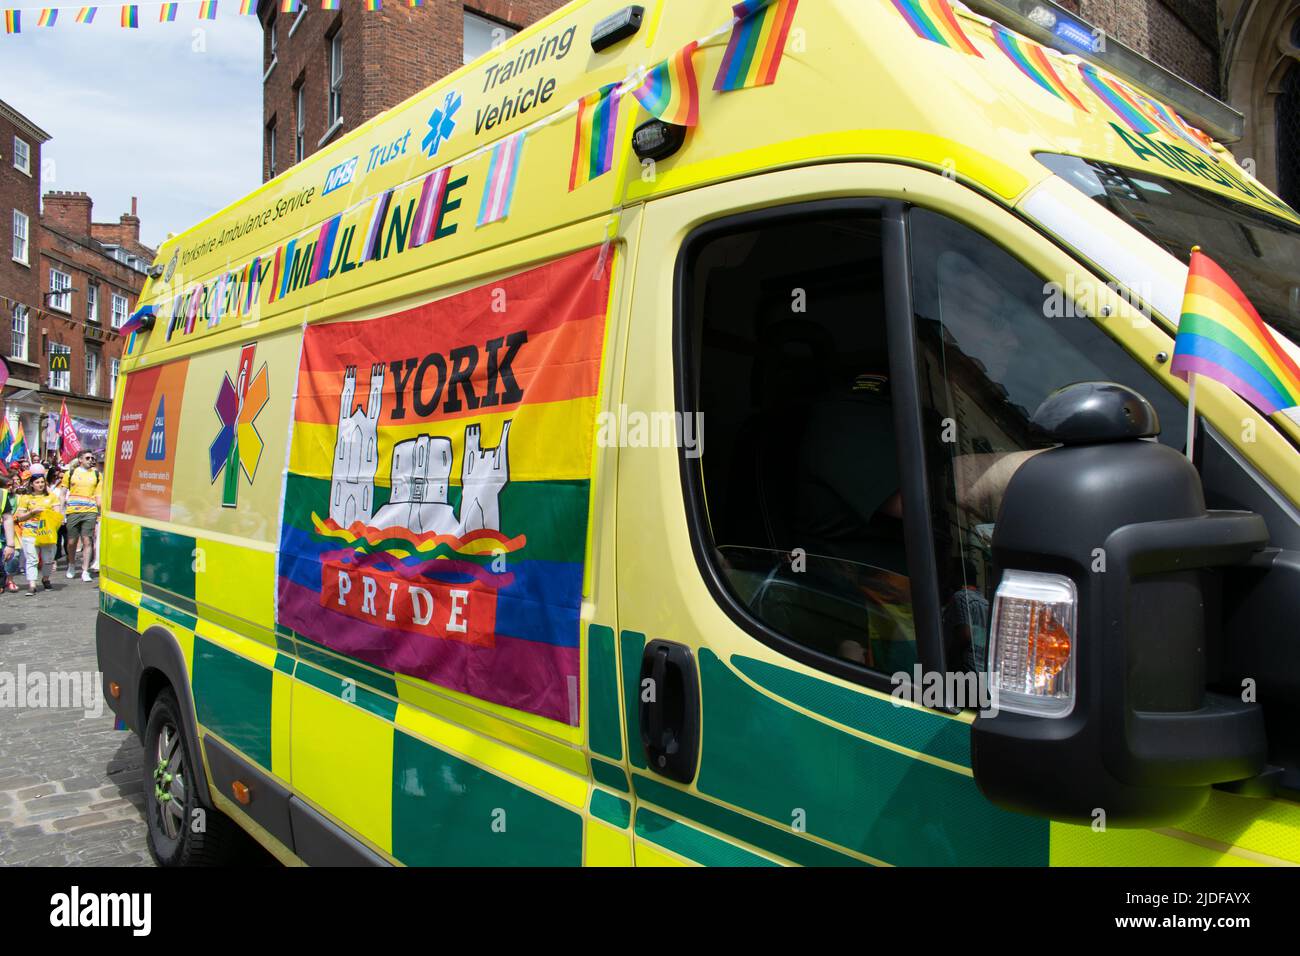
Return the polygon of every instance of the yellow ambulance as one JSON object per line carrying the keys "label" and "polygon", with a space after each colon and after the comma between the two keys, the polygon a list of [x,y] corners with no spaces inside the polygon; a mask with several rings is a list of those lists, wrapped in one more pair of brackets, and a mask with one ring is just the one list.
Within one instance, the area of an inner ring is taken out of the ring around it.
{"label": "yellow ambulance", "polygon": [[1300,417],[1266,414],[1203,375],[1189,432],[1188,384],[1170,370],[1191,249],[1198,244],[1252,300],[1290,363],[1300,356],[1300,218],[1176,108],[1091,50],[1058,49],[949,0],[588,0],[572,3],[162,246],[131,326],[107,455],[97,646],[109,701],[146,748],[150,850],[163,865],[220,861],[244,830],[285,863],[483,865],[1259,865],[1300,863]]}

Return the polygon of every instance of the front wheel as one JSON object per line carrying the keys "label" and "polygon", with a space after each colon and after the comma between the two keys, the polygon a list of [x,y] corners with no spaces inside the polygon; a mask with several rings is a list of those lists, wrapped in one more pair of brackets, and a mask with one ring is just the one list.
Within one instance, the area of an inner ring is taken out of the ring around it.
{"label": "front wheel", "polygon": [[154,702],[144,734],[145,765],[148,776],[145,782],[145,812],[150,853],[159,866],[190,866],[219,865],[230,861],[239,831],[230,820],[218,812],[204,808],[198,800],[195,756],[184,733],[180,709],[172,690],[164,689]]}

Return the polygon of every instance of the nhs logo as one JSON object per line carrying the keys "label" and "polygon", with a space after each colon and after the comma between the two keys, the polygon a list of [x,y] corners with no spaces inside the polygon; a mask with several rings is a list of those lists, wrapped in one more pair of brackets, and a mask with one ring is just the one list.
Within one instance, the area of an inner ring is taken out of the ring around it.
{"label": "nhs logo", "polygon": [[359,158],[355,156],[345,162],[331,169],[327,174],[321,196],[327,195],[336,189],[352,183],[355,169]]}

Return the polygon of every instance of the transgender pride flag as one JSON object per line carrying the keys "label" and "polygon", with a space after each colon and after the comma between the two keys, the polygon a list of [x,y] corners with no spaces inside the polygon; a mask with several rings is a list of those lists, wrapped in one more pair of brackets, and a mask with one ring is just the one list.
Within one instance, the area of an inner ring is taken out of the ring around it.
{"label": "transgender pride flag", "polygon": [[488,174],[477,223],[478,227],[505,219],[509,214],[512,205],[520,167],[525,134],[522,130],[497,144],[491,152]]}
{"label": "transgender pride flag", "polygon": [[[292,634],[379,667],[573,726],[579,720],[579,639],[598,390],[610,289],[607,269],[593,282],[600,249],[592,248],[466,292],[378,318],[307,326],[303,339],[279,546],[276,625]],[[503,293],[511,308],[504,315],[496,307]]]}

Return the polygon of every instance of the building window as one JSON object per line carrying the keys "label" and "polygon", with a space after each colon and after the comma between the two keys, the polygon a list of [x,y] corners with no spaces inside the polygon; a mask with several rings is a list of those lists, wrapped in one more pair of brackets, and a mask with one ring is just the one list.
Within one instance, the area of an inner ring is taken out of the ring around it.
{"label": "building window", "polygon": [[99,354],[96,349],[87,348],[85,363],[85,394],[92,396],[98,396]]}
{"label": "building window", "polygon": [[120,359],[115,357],[110,359],[110,368],[109,397],[115,397],[120,368]]}
{"label": "building window", "polygon": [[278,27],[276,18],[273,15],[268,22],[269,52],[269,56],[272,66],[277,58],[278,44]]}
{"label": "building window", "polygon": [[23,264],[29,264],[28,251],[28,238],[29,218],[23,213],[15,209],[13,215],[13,259]]}
{"label": "building window", "polygon": [[304,104],[305,100],[303,83],[299,83],[295,90],[295,162],[301,162],[305,155],[304,148],[305,114]]}
{"label": "building window", "polygon": [[[1281,198],[1294,208],[1300,203],[1300,65],[1292,64],[1282,84],[1282,91],[1276,102],[1278,156],[1278,192]],[[1300,21],[1296,27],[1300,31]]]}
{"label": "building window", "polygon": [[113,293],[112,298],[112,309],[111,322],[112,328],[117,329],[124,325],[127,320],[128,314],[128,302],[127,298]]}
{"label": "building window", "polygon": [[71,276],[51,267],[50,274],[50,289],[51,295],[47,298],[50,308],[67,313],[71,313]]}
{"label": "building window", "polygon": [[337,31],[329,40],[329,73],[330,77],[328,127],[332,127],[342,121],[341,102],[341,93],[343,73],[343,66],[341,44],[341,36]]}
{"label": "building window", "polygon": [[98,323],[99,319],[98,314],[98,283],[88,283],[87,290],[87,317],[88,321]]}
{"label": "building window", "polygon": [[464,14],[464,23],[463,62],[467,64],[496,48],[518,32],[516,28],[507,26],[467,10]]}
{"label": "building window", "polygon": [[269,178],[273,178],[276,174],[276,125],[273,120],[268,126],[266,135],[267,141],[268,160]]}
{"label": "building window", "polygon": [[21,139],[15,136],[13,150],[13,164],[15,168],[26,174],[30,175],[30,148],[28,143]]}
{"label": "building window", "polygon": [[11,344],[9,352],[11,357],[26,362],[28,355],[28,328],[27,307],[18,304],[13,307],[11,327]]}
{"label": "building window", "polygon": [[57,390],[70,391],[70,360],[71,350],[69,346],[51,342],[50,349],[50,356],[49,387]]}

